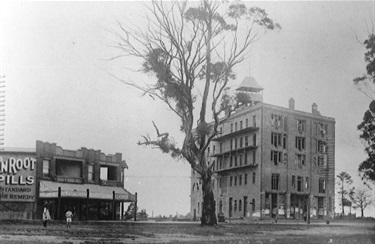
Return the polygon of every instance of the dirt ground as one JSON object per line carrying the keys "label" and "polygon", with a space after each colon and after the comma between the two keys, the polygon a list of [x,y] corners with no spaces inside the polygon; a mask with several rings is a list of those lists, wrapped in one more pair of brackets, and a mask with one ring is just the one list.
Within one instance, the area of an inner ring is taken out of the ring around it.
{"label": "dirt ground", "polygon": [[18,221],[2,220],[0,224],[0,243],[9,243],[14,244],[25,243],[29,244],[44,243],[80,243],[84,244],[115,243],[247,243],[266,244],[287,243],[296,244],[329,243],[352,244],[375,244],[375,221],[331,221],[329,225],[322,221],[313,221],[308,226],[305,222],[287,221],[280,221],[276,224],[269,221],[264,221],[253,223],[241,221],[221,224],[213,227],[202,227],[196,222],[181,222],[177,221],[167,222],[75,222],[69,230],[62,221],[51,221],[47,228],[43,227],[40,221]]}

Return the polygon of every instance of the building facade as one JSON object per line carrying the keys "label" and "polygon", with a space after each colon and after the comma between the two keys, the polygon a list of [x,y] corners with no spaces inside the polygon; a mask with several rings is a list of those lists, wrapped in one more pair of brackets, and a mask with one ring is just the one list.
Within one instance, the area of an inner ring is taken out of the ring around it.
{"label": "building facade", "polygon": [[67,150],[53,143],[37,141],[35,151],[31,152],[13,151],[0,151],[0,218],[31,219],[37,219],[41,218],[44,204],[48,204],[53,219],[64,219],[65,212],[70,208],[77,220],[112,220],[121,219],[122,215],[124,202],[136,202],[136,196],[124,189],[124,171],[127,167],[126,163],[122,158],[122,154],[107,155],[98,150],[88,149],[83,147],[78,150]]}
{"label": "building facade", "polygon": [[[213,183],[216,206],[216,211],[227,218],[294,218],[299,219],[304,217],[309,213],[310,218],[324,218],[333,213],[334,207],[335,128],[335,119],[320,115],[317,105],[313,103],[311,113],[295,110],[295,103],[293,99],[289,99],[289,107],[285,108],[264,103],[261,92],[262,89],[255,79],[247,77],[236,91],[248,93],[252,99],[251,104],[242,105],[226,120],[219,127],[220,134],[212,141],[207,152],[207,159],[210,163],[214,172]],[[195,218],[200,217],[202,210],[202,191],[198,173],[192,171],[191,184],[191,212]]]}

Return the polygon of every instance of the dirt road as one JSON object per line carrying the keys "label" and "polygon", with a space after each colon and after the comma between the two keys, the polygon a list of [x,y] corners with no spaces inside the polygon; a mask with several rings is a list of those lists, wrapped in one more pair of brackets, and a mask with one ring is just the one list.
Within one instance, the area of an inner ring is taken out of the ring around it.
{"label": "dirt road", "polygon": [[355,243],[362,244],[375,244],[375,223],[368,221],[342,222],[332,222],[328,225],[323,222],[313,222],[309,225],[303,222],[294,222],[286,221],[275,224],[270,222],[246,223],[242,222],[221,224],[213,227],[201,227],[199,223],[187,222],[135,222],[76,222],[71,229],[67,229],[63,222],[52,221],[47,228],[43,227],[39,221],[30,221],[26,222],[18,221],[0,221],[0,243],[9,243],[13,244],[24,243],[30,244],[43,243],[81,243],[85,244],[112,243],[255,243],[259,244],[292,243],[290,244],[331,243],[350,244]]}

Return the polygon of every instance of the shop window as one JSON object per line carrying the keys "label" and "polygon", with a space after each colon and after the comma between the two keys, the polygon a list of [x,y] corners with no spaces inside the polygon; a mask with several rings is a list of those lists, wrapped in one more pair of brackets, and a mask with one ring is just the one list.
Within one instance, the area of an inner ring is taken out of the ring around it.
{"label": "shop window", "polygon": [[88,165],[88,181],[94,181],[94,166],[92,165]]}
{"label": "shop window", "polygon": [[279,174],[272,174],[272,178],[271,178],[272,180],[271,185],[271,189],[274,190],[279,190]]}
{"label": "shop window", "polygon": [[43,160],[43,175],[44,177],[48,177],[50,172],[50,161],[48,160]]}
{"label": "shop window", "polygon": [[306,149],[305,141],[305,138],[303,137],[296,137],[295,140],[295,144],[296,150],[297,148],[300,152],[301,151]]}

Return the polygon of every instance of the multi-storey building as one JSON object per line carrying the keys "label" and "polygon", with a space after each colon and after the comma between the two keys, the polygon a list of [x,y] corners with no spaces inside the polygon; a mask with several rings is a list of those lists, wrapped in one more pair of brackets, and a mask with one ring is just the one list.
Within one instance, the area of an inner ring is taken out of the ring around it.
{"label": "multi-storey building", "polygon": [[[240,107],[226,120],[219,127],[220,134],[212,141],[207,152],[207,159],[211,165],[214,172],[213,184],[217,213],[223,214],[226,219],[233,218],[265,218],[269,217],[290,218],[301,218],[310,212],[310,218],[322,218],[332,213],[334,204],[335,128],[335,120],[321,115],[315,103],[313,104],[311,113],[296,110],[294,99],[290,99],[288,108],[263,103],[262,92],[263,88],[252,78],[246,77],[236,92],[247,92],[252,99],[251,104],[246,104]],[[191,180],[191,211],[195,219],[201,215],[202,207],[202,191],[199,176],[193,169]]]}
{"label": "multi-storey building", "polygon": [[8,218],[25,219],[36,219],[41,218],[44,204],[48,204],[53,219],[64,219],[65,212],[69,209],[73,212],[76,219],[83,220],[113,220],[122,218],[123,202],[136,202],[136,196],[124,189],[124,169],[128,167],[121,154],[107,155],[98,150],[88,149],[83,147],[78,150],[67,150],[53,143],[37,141],[35,150],[28,151],[16,150],[5,150],[0,152],[0,219]]}

